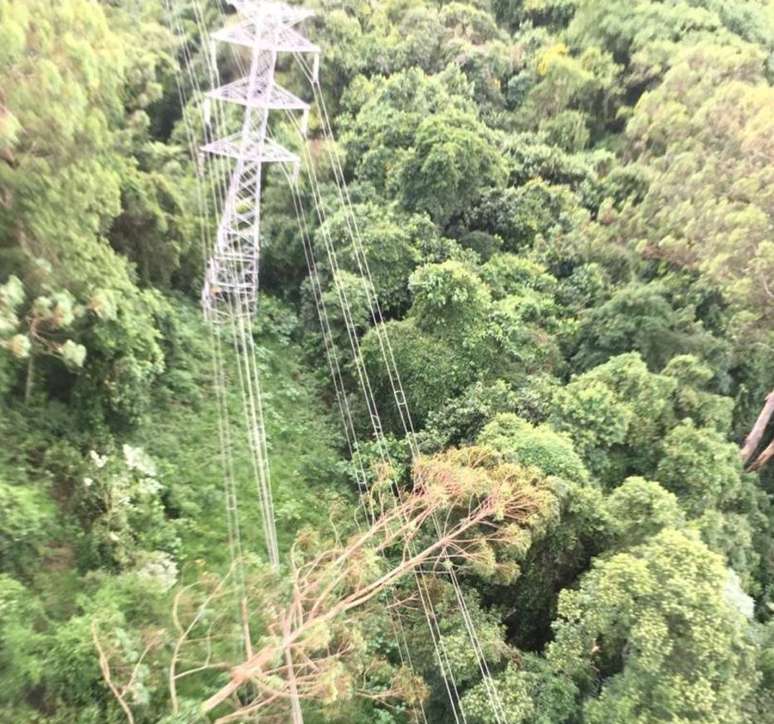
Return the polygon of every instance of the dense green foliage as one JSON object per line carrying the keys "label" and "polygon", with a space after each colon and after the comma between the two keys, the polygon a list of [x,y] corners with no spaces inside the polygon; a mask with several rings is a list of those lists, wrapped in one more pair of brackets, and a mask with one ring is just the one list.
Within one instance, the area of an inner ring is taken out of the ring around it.
{"label": "dense green foliage", "polygon": [[[376,291],[422,452],[458,466],[469,445],[539,481],[540,514],[509,540],[506,554],[483,543],[460,578],[493,680],[483,682],[450,586],[439,577],[432,592],[468,722],[495,722],[487,699],[496,686],[510,723],[774,722],[774,463],[745,471],[739,450],[774,382],[774,6],[764,0],[309,0],[318,13],[306,30],[324,50],[321,79],[372,278],[365,281],[325,152],[320,117],[310,119],[314,161],[329,214],[323,224],[308,214],[325,303],[359,434],[368,439],[369,415],[358,394],[357,369],[367,370],[404,489],[409,483],[407,446],[367,291]],[[200,207],[184,121],[197,115],[190,99],[188,68],[208,86],[196,20],[221,25],[221,2],[181,2],[172,28],[165,0],[0,0],[0,721],[112,723],[127,718],[103,675],[94,639],[108,651],[127,687],[124,696],[137,722],[205,722],[198,705],[228,680],[228,671],[212,670],[185,680],[173,715],[166,678],[178,625],[172,602],[189,613],[227,572],[229,559],[210,333],[196,307],[203,269],[200,230],[214,221]],[[314,551],[352,533],[358,493],[342,435],[293,207],[284,184],[269,176],[265,191],[262,302],[256,327],[280,546]],[[353,662],[325,682],[326,696],[303,705],[308,722],[406,722],[421,698],[429,722],[453,721],[424,620],[413,611],[405,619],[417,678],[405,676],[384,606],[352,616]],[[266,570],[248,446],[233,447],[242,530],[259,623],[290,591]],[[363,669],[375,688],[396,680],[397,702],[360,699],[350,678]],[[337,290],[349,297],[362,360],[354,360]],[[227,409],[240,414],[234,363],[229,349]],[[328,239],[338,251],[338,270],[324,256]],[[239,72],[230,55],[221,59],[226,78]]]}

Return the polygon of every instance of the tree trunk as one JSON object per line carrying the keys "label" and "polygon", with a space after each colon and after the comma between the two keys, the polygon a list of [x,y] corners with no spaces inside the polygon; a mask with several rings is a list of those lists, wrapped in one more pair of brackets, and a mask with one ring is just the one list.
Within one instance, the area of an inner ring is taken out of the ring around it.
{"label": "tree trunk", "polygon": [[769,444],[760,454],[753,463],[748,466],[747,471],[755,471],[761,469],[774,455],[774,439]]}
{"label": "tree trunk", "polygon": [[31,399],[34,381],[35,366],[34,363],[35,358],[34,353],[30,350],[27,367],[27,372],[25,386],[25,397],[24,395],[25,405],[29,405]]}
{"label": "tree trunk", "polygon": [[286,663],[288,670],[288,681],[289,685],[292,721],[293,724],[303,724],[303,717],[300,703],[300,699],[293,664],[291,649],[291,626],[289,618],[286,618],[283,625],[284,645],[284,652]]}
{"label": "tree trunk", "polygon": [[764,405],[752,429],[747,437],[741,450],[742,463],[746,465],[750,461],[759,445],[762,437],[771,418],[774,413],[774,390],[768,394]]}

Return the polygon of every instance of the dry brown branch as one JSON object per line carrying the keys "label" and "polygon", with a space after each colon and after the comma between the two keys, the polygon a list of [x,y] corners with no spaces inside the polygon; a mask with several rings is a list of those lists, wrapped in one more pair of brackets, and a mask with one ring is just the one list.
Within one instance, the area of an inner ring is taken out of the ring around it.
{"label": "dry brown branch", "polygon": [[99,656],[99,662],[102,675],[105,681],[127,717],[128,723],[134,724],[134,718],[131,710],[124,698],[123,694],[113,682],[108,658],[105,653],[101,645],[97,631],[96,623],[92,622],[91,628],[93,640]]}
{"label": "dry brown branch", "polygon": [[119,688],[113,680],[109,657],[106,653],[99,638],[96,621],[92,621],[91,628],[93,642],[98,653],[100,668],[103,678],[124,712],[130,724],[134,724],[134,717],[126,699],[127,694],[131,691],[141,666],[148,653],[158,642],[155,638],[149,642],[133,666],[127,683]]}
{"label": "dry brown branch", "polygon": [[206,648],[206,661],[178,674],[177,668],[180,662],[181,652],[184,646],[191,643],[190,634],[211,606],[213,601],[223,595],[227,582],[234,572],[235,564],[232,563],[230,569],[214,589],[198,607],[188,626],[184,628],[180,621],[180,603],[185,594],[195,588],[197,584],[193,584],[182,589],[176,594],[173,605],[172,614],[173,624],[178,634],[173,649],[168,671],[168,683],[172,708],[174,713],[179,713],[179,704],[176,685],[178,680],[185,677],[209,669],[229,669],[228,664],[212,664],[211,632],[213,624],[211,624],[206,635],[203,640]]}
{"label": "dry brown branch", "polygon": [[[287,704],[301,700],[324,700],[342,687],[350,691],[364,687],[352,685],[353,674],[346,668],[347,657],[355,650],[347,634],[373,602],[403,579],[425,568],[444,570],[451,566],[486,567],[494,558],[494,546],[508,545],[515,532],[536,524],[549,507],[547,490],[535,487],[533,473],[514,466],[492,463],[492,454],[473,450],[445,459],[419,460],[415,467],[413,492],[389,499],[386,486],[376,486],[381,497],[373,507],[384,511],[367,530],[357,533],[337,546],[305,558],[297,547],[292,553],[290,574],[292,585],[289,602],[279,603],[277,617],[267,622],[266,643],[232,670],[231,680],[201,705],[207,713],[229,700],[248,683],[257,693],[253,700],[217,721],[235,721],[268,708],[268,701]],[[389,695],[397,695],[397,687]]]}

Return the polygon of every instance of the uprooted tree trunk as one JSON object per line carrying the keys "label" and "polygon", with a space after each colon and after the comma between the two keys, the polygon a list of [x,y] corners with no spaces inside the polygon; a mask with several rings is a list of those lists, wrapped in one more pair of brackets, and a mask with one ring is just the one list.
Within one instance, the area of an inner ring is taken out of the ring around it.
{"label": "uprooted tree trunk", "polygon": [[202,704],[205,713],[225,704],[232,709],[217,722],[243,721],[259,714],[271,716],[278,708],[286,712],[295,699],[322,701],[345,692],[374,699],[423,697],[425,685],[411,671],[398,670],[388,691],[370,692],[358,686],[351,662],[360,660],[352,632],[360,614],[402,579],[414,575],[421,590],[423,575],[443,572],[450,566],[476,566],[483,559],[490,561],[546,517],[552,497],[531,472],[515,466],[492,463],[492,453],[478,448],[416,463],[414,489],[400,498],[380,497],[375,508],[382,511],[369,528],[337,546],[304,560],[297,551],[291,557],[291,602],[280,605],[257,652],[232,669],[231,680]]}
{"label": "uprooted tree trunk", "polygon": [[764,434],[770,421],[774,415],[774,390],[767,396],[763,407],[743,445],[741,452],[742,463],[748,471],[755,471],[764,466],[774,455],[774,439],[756,456],[755,454],[761,443]]}
{"label": "uprooted tree trunk", "polygon": [[[466,448],[415,462],[413,490],[399,494],[387,470],[378,477],[365,501],[371,512],[366,528],[342,540],[339,536],[323,550],[314,536],[300,535],[291,553],[287,578],[281,582],[272,571],[258,569],[258,578],[245,582],[236,563],[224,579],[205,579],[177,592],[172,615],[174,634],[166,647],[171,659],[165,666],[173,713],[182,714],[178,683],[192,676],[211,676],[213,672],[230,672],[230,679],[201,704],[200,711],[220,714],[219,723],[253,720],[258,716],[265,722],[300,721],[299,701],[323,705],[355,696],[379,701],[400,700],[414,707],[428,694],[423,680],[406,666],[379,663],[376,679],[371,678],[375,665],[368,641],[373,627],[392,611],[429,605],[432,579],[447,576],[451,568],[471,567],[478,573],[504,580],[518,572],[513,555],[554,515],[556,498],[539,472],[503,463],[497,454],[483,448]],[[118,686],[110,675],[110,659],[115,657],[117,670],[128,672],[134,662],[121,663],[117,649],[107,650],[97,642],[106,682],[128,716],[127,686]],[[235,598],[241,602],[241,617],[252,625],[237,624],[228,609]],[[242,654],[233,651],[236,630],[243,640]],[[203,598],[191,594],[203,585],[210,590]],[[256,640],[249,640],[250,630],[261,631]]]}

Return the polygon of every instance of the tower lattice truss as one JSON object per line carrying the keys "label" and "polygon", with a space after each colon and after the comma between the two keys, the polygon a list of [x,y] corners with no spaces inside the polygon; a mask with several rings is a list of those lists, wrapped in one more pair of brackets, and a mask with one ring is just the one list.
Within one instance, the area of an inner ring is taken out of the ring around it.
{"label": "tower lattice truss", "polygon": [[262,175],[264,164],[287,164],[298,170],[300,163],[299,157],[270,138],[269,119],[271,111],[298,111],[303,114],[302,127],[306,127],[309,105],[275,82],[279,53],[313,53],[315,76],[319,65],[319,48],[308,40],[297,26],[314,13],[308,10],[278,2],[263,2],[259,0],[232,0],[239,13],[239,21],[213,34],[213,39],[250,51],[249,69],[246,76],[208,92],[208,100],[239,105],[244,109],[241,130],[226,137],[216,139],[202,147],[202,152],[231,160],[234,165],[229,180],[212,254],[207,264],[202,300],[206,316],[217,322],[237,316],[251,318],[255,313],[258,295],[261,236],[260,223]]}

